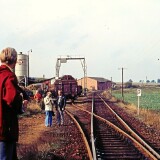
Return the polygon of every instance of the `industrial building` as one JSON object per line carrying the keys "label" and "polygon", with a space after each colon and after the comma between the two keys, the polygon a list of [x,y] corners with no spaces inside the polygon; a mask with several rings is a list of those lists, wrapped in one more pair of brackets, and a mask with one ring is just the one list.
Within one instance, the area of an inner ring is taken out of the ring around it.
{"label": "industrial building", "polygon": [[[113,83],[111,83],[113,82],[109,80],[101,77],[85,77],[86,78],[85,82],[86,80],[86,88],[89,90],[104,90],[109,89],[111,88]],[[82,78],[78,80],[76,81],[78,81],[78,85],[81,85],[84,89],[84,77]]]}
{"label": "industrial building", "polygon": [[[31,78],[29,74],[29,53],[28,55],[24,54],[23,55],[21,51],[17,56],[17,63],[15,69],[15,73],[18,79],[20,85],[27,86],[30,84],[41,82],[45,80],[45,78]],[[86,76],[86,72],[85,67],[84,67],[84,77],[76,81],[79,83],[77,84],[82,86],[82,88],[85,88],[89,90],[104,90],[109,89],[111,88],[113,84],[112,81],[101,77],[88,77]],[[52,78],[44,82],[45,87],[47,85],[54,82],[49,82]],[[59,63],[58,67],[55,68],[59,68],[56,70],[59,71],[60,63],[58,60]],[[84,65],[82,66],[86,66],[85,65],[85,63],[84,61]],[[75,58],[70,58],[72,59],[77,59]],[[69,58],[68,59],[65,60],[68,60]],[[83,60],[85,61],[85,59]]]}
{"label": "industrial building", "polygon": [[15,68],[15,73],[18,79],[19,83],[28,84],[29,72],[29,56],[25,54],[21,54],[23,53],[21,51],[18,55],[17,53],[17,62]]}

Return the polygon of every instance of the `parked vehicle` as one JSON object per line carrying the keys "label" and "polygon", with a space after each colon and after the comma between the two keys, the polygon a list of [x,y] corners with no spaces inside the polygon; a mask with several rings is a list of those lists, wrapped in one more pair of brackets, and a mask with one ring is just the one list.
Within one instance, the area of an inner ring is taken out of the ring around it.
{"label": "parked vehicle", "polygon": [[65,75],[55,80],[54,84],[54,88],[53,86],[56,96],[59,89],[60,90],[61,90],[65,96],[67,100],[68,99],[72,99],[72,100],[76,99],[76,97],[81,95],[82,91],[82,86],[79,86],[76,79],[74,78],[70,75]]}

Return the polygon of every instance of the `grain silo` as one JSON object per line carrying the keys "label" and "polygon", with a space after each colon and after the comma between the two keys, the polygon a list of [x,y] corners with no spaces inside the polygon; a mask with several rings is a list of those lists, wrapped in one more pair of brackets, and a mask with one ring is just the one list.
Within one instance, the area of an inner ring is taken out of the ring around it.
{"label": "grain silo", "polygon": [[25,82],[25,78],[28,79],[28,73],[29,75],[28,69],[29,71],[29,65],[28,67],[29,63],[28,64],[29,60],[29,56],[25,54],[21,54],[23,53],[21,51],[17,56],[17,62],[15,68],[15,73],[17,77],[19,82]]}

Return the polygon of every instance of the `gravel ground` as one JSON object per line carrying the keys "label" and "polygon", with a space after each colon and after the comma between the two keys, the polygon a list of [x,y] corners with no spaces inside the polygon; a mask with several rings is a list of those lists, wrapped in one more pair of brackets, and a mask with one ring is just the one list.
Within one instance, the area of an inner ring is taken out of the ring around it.
{"label": "gravel ground", "polygon": [[[62,126],[57,126],[55,121],[55,117],[53,117],[53,127],[45,127],[44,122],[45,117],[44,113],[38,113],[38,114],[27,116],[22,116],[19,120],[20,129],[20,133],[18,145],[18,149],[17,150],[19,159],[23,160],[34,159],[44,159],[49,160],[53,159],[60,160],[58,159],[65,160],[70,160],[74,159],[78,160],[83,159],[88,159],[83,143],[81,146],[81,138],[77,140],[77,137],[80,137],[79,134],[73,125],[73,122],[65,116],[66,118],[66,123]],[[119,112],[129,125],[132,125],[132,129],[139,133],[140,136],[147,140],[148,143],[152,145],[160,155],[160,129],[153,125],[149,126],[139,118],[132,113],[132,111],[127,111],[125,107],[117,107],[117,104],[114,103],[113,108]]]}

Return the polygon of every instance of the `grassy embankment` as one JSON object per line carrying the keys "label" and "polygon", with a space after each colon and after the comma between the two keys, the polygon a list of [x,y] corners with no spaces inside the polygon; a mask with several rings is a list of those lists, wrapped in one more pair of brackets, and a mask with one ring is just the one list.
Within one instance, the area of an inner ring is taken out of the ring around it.
{"label": "grassy embankment", "polygon": [[[140,102],[140,107],[145,109],[154,110],[160,111],[160,88],[142,88],[141,91],[142,94],[141,95],[139,98]],[[138,104],[137,89],[124,89],[124,101],[129,103],[132,104],[136,105]],[[118,99],[122,99],[121,90],[115,90],[111,93],[113,93],[113,97],[114,96]]]}
{"label": "grassy embankment", "polygon": [[139,98],[139,103],[140,111],[138,116],[138,104],[137,89],[124,89],[124,103],[122,103],[122,94],[121,90],[113,90],[112,93],[112,100],[118,103],[118,106],[124,107],[126,111],[144,122],[149,126],[153,126],[159,129],[160,129],[160,92],[160,88],[142,88],[141,91],[142,94],[141,95]]}

